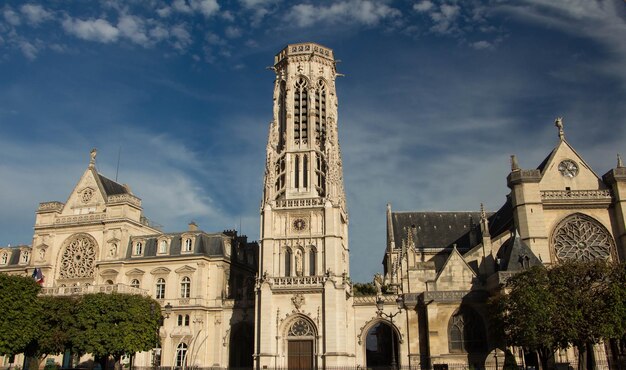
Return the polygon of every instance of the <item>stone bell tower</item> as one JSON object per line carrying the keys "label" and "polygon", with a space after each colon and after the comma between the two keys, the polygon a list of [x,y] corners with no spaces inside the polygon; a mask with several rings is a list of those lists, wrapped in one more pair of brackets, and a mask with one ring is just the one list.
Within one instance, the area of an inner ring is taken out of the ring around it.
{"label": "stone bell tower", "polygon": [[348,222],[343,184],[342,165],[337,132],[337,98],[335,90],[336,66],[332,50],[314,43],[290,44],[275,56],[273,69],[276,73],[273,101],[273,119],[270,125],[266,157],[264,189],[261,211],[261,247],[256,300],[257,308],[255,354],[257,367],[312,368],[327,366],[354,365],[354,340],[347,333],[354,333],[351,305],[349,274]]}

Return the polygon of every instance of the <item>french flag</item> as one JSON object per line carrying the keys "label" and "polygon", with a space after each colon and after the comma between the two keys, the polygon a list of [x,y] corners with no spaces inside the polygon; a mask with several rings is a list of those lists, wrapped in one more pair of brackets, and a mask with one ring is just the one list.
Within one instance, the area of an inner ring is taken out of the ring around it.
{"label": "french flag", "polygon": [[44,276],[41,269],[39,268],[35,268],[33,272],[32,277],[38,284],[43,285],[44,281]]}

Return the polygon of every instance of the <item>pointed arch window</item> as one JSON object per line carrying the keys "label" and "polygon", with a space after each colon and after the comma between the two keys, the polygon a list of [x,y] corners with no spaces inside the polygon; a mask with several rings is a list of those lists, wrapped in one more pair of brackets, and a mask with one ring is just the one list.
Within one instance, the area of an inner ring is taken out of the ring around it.
{"label": "pointed arch window", "polygon": [[291,276],[291,264],[292,254],[290,250],[288,249],[286,249],[284,255],[284,273],[287,277]]}
{"label": "pointed arch window", "polygon": [[317,84],[315,94],[315,137],[317,142],[322,146],[326,136],[326,128],[327,106],[327,99],[326,86],[323,80],[320,79]]}
{"label": "pointed arch window", "polygon": [[157,281],[156,286],[156,295],[155,293],[156,299],[164,299],[165,297],[165,292],[166,286],[165,279],[161,278],[160,277]]}
{"label": "pointed arch window", "polygon": [[294,170],[295,175],[294,177],[295,183],[295,187],[297,190],[300,186],[300,162],[299,158],[301,157],[299,155],[295,155],[294,164]]}
{"label": "pointed arch window", "polygon": [[303,143],[306,142],[308,135],[308,108],[307,110],[308,99],[307,82],[305,78],[299,77],[296,82],[294,92],[294,139],[297,145],[301,139]]}
{"label": "pointed arch window", "polygon": [[278,149],[279,153],[283,149],[286,135],[287,120],[286,118],[287,114],[286,103],[286,83],[284,80],[280,82],[280,87],[278,103],[279,104],[278,111],[279,128]]}
{"label": "pointed arch window", "polygon": [[190,296],[191,279],[188,277],[183,277],[183,279],[181,281],[181,298],[189,298]]}
{"label": "pointed arch window", "polygon": [[448,326],[448,336],[449,350],[451,353],[466,352],[481,352],[486,350],[486,339],[485,328],[482,320],[478,314],[470,307],[462,305],[459,309],[450,319]]}

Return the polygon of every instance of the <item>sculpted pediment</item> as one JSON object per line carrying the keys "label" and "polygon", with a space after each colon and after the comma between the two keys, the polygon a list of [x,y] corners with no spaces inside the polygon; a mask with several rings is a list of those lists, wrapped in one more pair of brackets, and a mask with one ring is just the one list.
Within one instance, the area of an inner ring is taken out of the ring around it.
{"label": "sculpted pediment", "polygon": [[161,275],[168,274],[172,271],[168,268],[164,267],[159,267],[150,271],[151,274],[156,275]]}
{"label": "sculpted pediment", "polygon": [[175,270],[175,272],[179,274],[184,273],[191,273],[196,271],[196,269],[190,266],[186,265]]}
{"label": "sculpted pediment", "polygon": [[129,276],[138,275],[142,275],[146,272],[137,268],[134,268],[125,273],[125,275]]}
{"label": "sculpted pediment", "polygon": [[102,276],[112,276],[120,274],[118,273],[120,272],[114,269],[106,269],[99,274]]}

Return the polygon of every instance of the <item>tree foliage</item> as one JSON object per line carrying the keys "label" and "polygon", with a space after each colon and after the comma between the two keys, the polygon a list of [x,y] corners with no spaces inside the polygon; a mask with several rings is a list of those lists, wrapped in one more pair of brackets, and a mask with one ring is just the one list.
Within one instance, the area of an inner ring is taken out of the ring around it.
{"label": "tree foliage", "polygon": [[355,296],[367,296],[376,295],[377,293],[376,286],[375,288],[374,283],[370,282],[368,283],[354,283],[353,286],[353,291]]}
{"label": "tree foliage", "polygon": [[110,294],[98,293],[83,296],[76,317],[77,332],[74,344],[79,353],[90,353],[97,357],[113,356],[118,364],[122,355],[149,350],[155,347],[158,341],[157,331],[161,317],[159,303],[150,298],[137,295],[120,294],[114,293]]}
{"label": "tree foliage", "polygon": [[21,353],[25,351],[27,345],[40,334],[40,326],[42,309],[37,296],[40,290],[40,286],[31,278],[19,276],[0,274],[0,355],[7,355]]}
{"label": "tree foliage", "polygon": [[25,352],[28,356],[37,357],[41,359],[48,355],[55,355],[63,353],[67,349],[73,348],[73,339],[76,334],[76,327],[74,319],[80,306],[80,299],[77,297],[58,297],[44,296],[39,298],[39,303],[42,309],[39,335],[30,342]]}

